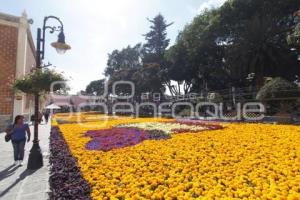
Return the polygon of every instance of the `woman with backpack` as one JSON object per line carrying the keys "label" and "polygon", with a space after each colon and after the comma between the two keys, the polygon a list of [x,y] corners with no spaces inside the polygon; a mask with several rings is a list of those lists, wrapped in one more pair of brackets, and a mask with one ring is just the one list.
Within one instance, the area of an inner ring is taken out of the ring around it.
{"label": "woman with backpack", "polygon": [[24,116],[20,115],[19,115],[15,117],[14,124],[10,125],[6,130],[7,135],[6,136],[6,141],[7,141],[11,140],[14,152],[14,157],[15,165],[23,165],[24,153],[25,146],[26,140],[26,132],[27,134],[27,143],[28,141],[29,143],[31,134],[28,124],[24,123]]}

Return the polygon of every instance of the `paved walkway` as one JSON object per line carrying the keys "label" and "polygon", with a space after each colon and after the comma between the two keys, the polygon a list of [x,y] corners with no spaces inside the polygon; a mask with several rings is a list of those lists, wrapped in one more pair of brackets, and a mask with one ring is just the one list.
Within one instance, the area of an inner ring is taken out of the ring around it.
{"label": "paved walkway", "polygon": [[[0,132],[0,200],[44,200],[48,199],[48,195],[49,187],[48,183],[49,177],[49,163],[48,165],[49,145],[50,121],[48,125],[40,125],[39,131],[40,145],[44,158],[44,167],[36,171],[26,170],[29,152],[32,146],[32,142],[26,143],[25,152],[24,165],[21,167],[17,167],[13,166],[13,151],[11,142],[6,143],[4,139],[5,134]],[[31,132],[33,139],[33,126],[30,126]]]}

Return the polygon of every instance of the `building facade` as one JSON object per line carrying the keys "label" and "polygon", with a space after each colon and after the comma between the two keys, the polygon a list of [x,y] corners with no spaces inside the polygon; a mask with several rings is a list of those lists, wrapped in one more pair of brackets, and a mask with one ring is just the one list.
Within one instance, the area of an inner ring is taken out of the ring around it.
{"label": "building facade", "polygon": [[0,133],[7,125],[7,124],[12,122],[14,116],[21,114],[28,118],[33,111],[33,98],[27,95],[15,93],[12,88],[12,85],[15,79],[18,79],[29,73],[35,66],[35,48],[30,29],[30,25],[26,13],[23,13],[21,17],[14,16],[2,13],[0,13]]}

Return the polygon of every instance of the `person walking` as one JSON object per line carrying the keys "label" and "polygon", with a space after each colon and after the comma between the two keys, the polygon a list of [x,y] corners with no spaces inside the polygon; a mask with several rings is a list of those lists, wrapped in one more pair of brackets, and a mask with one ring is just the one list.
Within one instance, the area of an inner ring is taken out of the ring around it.
{"label": "person walking", "polygon": [[6,130],[6,133],[11,136],[11,140],[13,148],[14,154],[14,164],[22,166],[23,165],[24,153],[25,146],[26,140],[26,132],[27,134],[27,142],[31,141],[30,140],[31,134],[28,124],[24,123],[24,116],[20,115],[19,115],[15,117],[14,124],[10,125]]}
{"label": "person walking", "polygon": [[33,113],[30,118],[31,124],[32,125],[34,125],[35,119],[35,115]]}
{"label": "person walking", "polygon": [[47,110],[45,110],[44,114],[45,122],[47,125],[49,120],[50,114],[48,110]]}
{"label": "person walking", "polygon": [[41,124],[43,120],[43,112],[42,114],[39,110],[38,115],[38,120],[39,124]]}

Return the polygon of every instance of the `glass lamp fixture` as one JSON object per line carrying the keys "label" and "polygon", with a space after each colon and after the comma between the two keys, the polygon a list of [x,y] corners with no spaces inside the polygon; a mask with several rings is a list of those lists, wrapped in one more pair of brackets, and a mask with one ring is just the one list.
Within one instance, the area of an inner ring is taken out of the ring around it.
{"label": "glass lamp fixture", "polygon": [[56,42],[51,43],[51,46],[55,48],[58,54],[64,54],[66,51],[71,49],[70,45],[66,44],[65,40],[65,36],[63,30],[59,33],[58,37],[58,41]]}

